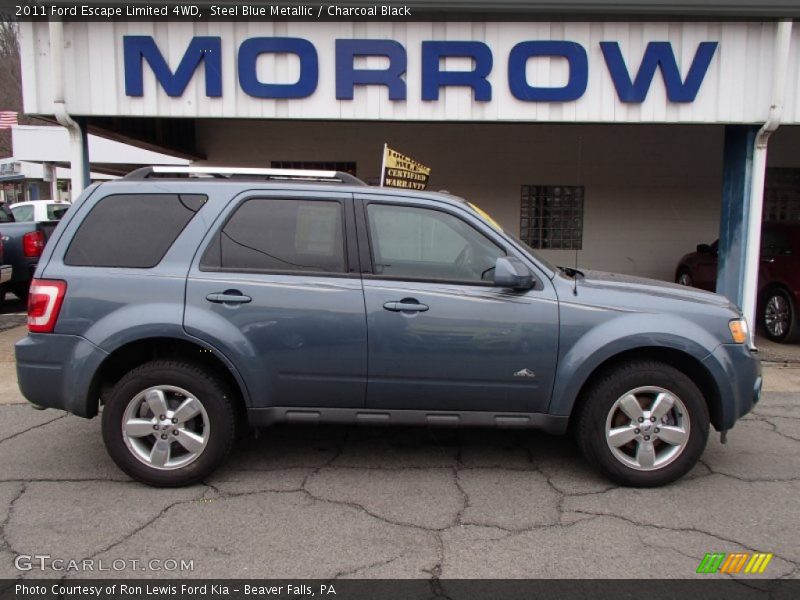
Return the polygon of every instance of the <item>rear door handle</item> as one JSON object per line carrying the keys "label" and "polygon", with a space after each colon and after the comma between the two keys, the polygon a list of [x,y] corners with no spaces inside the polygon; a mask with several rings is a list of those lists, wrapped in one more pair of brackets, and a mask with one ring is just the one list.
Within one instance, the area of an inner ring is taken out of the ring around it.
{"label": "rear door handle", "polygon": [[214,303],[239,304],[248,303],[252,301],[252,298],[243,294],[237,290],[227,290],[223,292],[210,293],[205,298],[210,302]]}
{"label": "rear door handle", "polygon": [[420,303],[413,299],[402,299],[404,300],[387,302],[382,306],[386,310],[396,312],[424,312],[429,310],[428,306]]}

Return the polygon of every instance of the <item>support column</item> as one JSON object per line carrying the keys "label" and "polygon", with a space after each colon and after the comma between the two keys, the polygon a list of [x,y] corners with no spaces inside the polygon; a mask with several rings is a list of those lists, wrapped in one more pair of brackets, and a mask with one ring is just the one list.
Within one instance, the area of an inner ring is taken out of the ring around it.
{"label": "support column", "polygon": [[721,220],[718,256],[717,292],[725,296],[738,306],[743,308],[745,292],[745,271],[748,241],[748,224],[752,207],[751,198],[754,146],[759,127],[750,125],[727,125],[725,129]]}
{"label": "support column", "polygon": [[89,153],[88,144],[88,137],[86,125],[83,119],[75,119],[73,125],[67,128],[70,136],[71,170],[71,201],[75,201],[82,192],[90,183]]}
{"label": "support column", "polygon": [[54,200],[58,200],[58,193],[57,170],[56,166],[52,163],[44,163],[43,168],[47,174],[46,180],[49,184],[50,190],[49,194],[49,198]]}
{"label": "support column", "polygon": [[67,129],[70,141],[71,195],[71,200],[75,200],[89,183],[89,165],[87,128],[85,119],[71,117],[67,110],[64,81],[64,64],[63,53],[65,46],[64,40],[63,23],[60,19],[49,20],[50,52],[53,99],[53,113],[58,123]]}

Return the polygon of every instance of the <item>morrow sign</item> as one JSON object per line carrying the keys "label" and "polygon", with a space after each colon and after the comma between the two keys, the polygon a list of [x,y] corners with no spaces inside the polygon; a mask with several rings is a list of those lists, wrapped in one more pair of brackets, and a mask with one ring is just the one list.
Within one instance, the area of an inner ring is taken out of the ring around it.
{"label": "morrow sign", "polygon": [[[124,76],[125,94],[130,97],[143,97],[145,69],[151,70],[159,86],[171,97],[181,97],[200,68],[204,68],[205,96],[216,99],[223,96],[223,68],[235,68],[239,87],[250,97],[265,99],[298,99],[310,97],[317,89],[320,78],[318,49],[310,40],[300,37],[251,37],[240,42],[233,66],[224,62],[222,38],[217,36],[194,36],[177,64],[170,67],[154,37],[145,35],[123,36]],[[570,40],[526,40],[513,45],[507,57],[507,84],[511,95],[519,101],[535,103],[562,103],[576,101],[585,94],[589,78],[589,63],[586,46]],[[608,75],[620,102],[633,104],[645,102],[656,72],[660,72],[668,102],[690,103],[695,100],[718,47],[718,41],[700,41],[683,76],[670,41],[649,41],[638,64],[626,63],[618,41],[600,41],[599,46]],[[356,87],[381,86],[387,88],[389,100],[397,102],[408,101],[406,75],[409,56],[404,45],[393,39],[335,39],[335,96],[337,100],[353,100]],[[491,102],[494,89],[489,79],[496,61],[491,47],[483,41],[427,40],[421,42],[421,101],[436,102],[443,87],[470,87],[475,102]],[[299,61],[299,77],[293,82],[268,81],[258,75],[258,58],[269,55],[295,55]],[[561,59],[568,65],[566,82],[556,87],[528,79],[528,62],[538,58]],[[462,70],[449,70],[442,65],[449,58],[469,59],[472,68]],[[383,68],[363,68],[359,59],[382,56]]]}

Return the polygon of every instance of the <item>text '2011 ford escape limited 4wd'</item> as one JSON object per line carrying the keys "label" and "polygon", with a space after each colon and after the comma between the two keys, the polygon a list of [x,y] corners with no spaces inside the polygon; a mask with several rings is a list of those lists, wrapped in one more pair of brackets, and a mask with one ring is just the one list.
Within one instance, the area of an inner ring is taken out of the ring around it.
{"label": "text '2011 ford escape limited 4wd'", "polygon": [[117,181],[88,187],[57,228],[42,255],[29,295],[29,335],[15,345],[20,390],[31,403],[93,418],[102,409],[102,435],[112,459],[130,476],[152,485],[175,486],[199,481],[221,463],[241,427],[281,422],[526,427],[561,433],[572,430],[586,458],[612,480],[626,485],[656,486],[678,479],[696,463],[706,444],[710,424],[724,433],[760,399],[760,364],[751,352],[748,327],[737,308],[719,295],[650,280],[552,267],[473,205],[449,195],[367,187],[350,175],[335,172],[147,167]]}

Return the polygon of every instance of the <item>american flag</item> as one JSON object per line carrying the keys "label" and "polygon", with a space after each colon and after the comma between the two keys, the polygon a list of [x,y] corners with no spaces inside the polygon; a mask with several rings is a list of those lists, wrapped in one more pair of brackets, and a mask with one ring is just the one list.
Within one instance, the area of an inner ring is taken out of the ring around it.
{"label": "american flag", "polygon": [[0,130],[9,129],[13,126],[18,125],[18,113],[15,111],[0,111]]}

